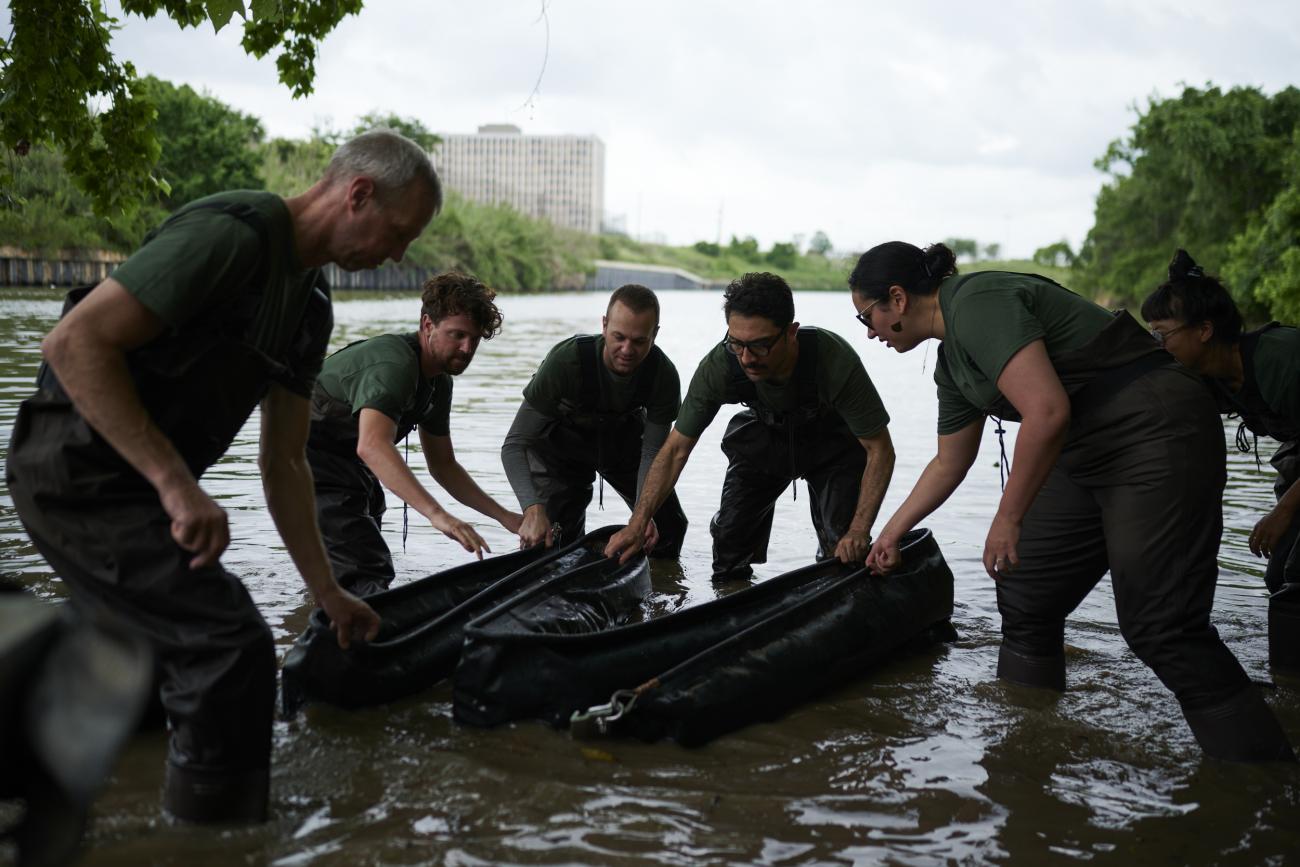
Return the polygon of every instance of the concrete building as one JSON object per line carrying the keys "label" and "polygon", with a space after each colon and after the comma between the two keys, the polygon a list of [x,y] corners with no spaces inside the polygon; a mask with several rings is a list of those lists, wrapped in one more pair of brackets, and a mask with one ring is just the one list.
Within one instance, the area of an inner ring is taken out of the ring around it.
{"label": "concrete building", "polygon": [[596,272],[588,279],[586,289],[608,291],[628,283],[641,284],[653,290],[686,289],[714,289],[726,286],[727,281],[708,280],[685,270],[673,267],[605,260],[596,260]]}
{"label": "concrete building", "polygon": [[546,219],[554,224],[594,234],[600,233],[604,204],[604,143],[595,135],[524,135],[517,126],[505,124],[480,126],[476,134],[441,134],[443,139],[432,156],[444,186],[474,201],[489,204],[504,203],[529,216]]}

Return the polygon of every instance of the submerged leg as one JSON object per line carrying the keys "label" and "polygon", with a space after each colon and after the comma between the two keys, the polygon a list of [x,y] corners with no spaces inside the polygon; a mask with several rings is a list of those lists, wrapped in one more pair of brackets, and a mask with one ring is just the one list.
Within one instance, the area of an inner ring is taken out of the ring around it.
{"label": "submerged leg", "polygon": [[1159,370],[1135,382],[1112,400],[1110,440],[1116,448],[1107,468],[1098,475],[1096,493],[1102,505],[1119,625],[1128,644],[1175,696],[1206,755],[1232,760],[1269,760],[1293,756],[1284,734],[1232,652],[1224,645],[1210,619],[1218,570],[1217,555],[1222,529],[1221,498],[1226,476],[1223,437],[1211,400],[1200,384],[1176,371]]}
{"label": "submerged leg", "polygon": [[370,595],[387,589],[395,575],[391,554],[382,534],[382,519],[386,506],[384,490],[374,474],[357,459],[317,449],[308,449],[308,457],[315,481],[315,493],[318,523],[335,578],[343,588],[359,596]]}
{"label": "submerged leg", "polygon": [[710,529],[713,540],[713,581],[747,580],[752,577],[751,564],[766,562],[767,546],[771,530],[776,499],[791,481],[787,474],[775,475],[766,468],[764,446],[768,433],[752,415],[742,412],[733,417],[721,445],[729,460],[718,509],[711,522]]}
{"label": "submerged leg", "polygon": [[809,495],[809,510],[818,541],[817,560],[833,557],[836,547],[851,525],[860,495],[862,478],[866,465],[866,453],[857,440],[847,436],[826,436],[813,447],[830,455],[806,475]]}
{"label": "submerged leg", "polygon": [[39,517],[27,523],[28,533],[59,576],[70,586],[74,602],[88,617],[121,623],[150,644],[159,663],[161,699],[172,728],[163,806],[180,819],[198,822],[263,821],[267,815],[276,660],[271,633],[241,581],[216,564],[195,570],[189,567],[190,554],[179,548],[170,537],[170,520],[157,502],[146,497],[130,501],[117,497],[111,510],[94,519],[77,505],[65,510],[41,502]]}
{"label": "submerged leg", "polygon": [[1025,517],[1017,550],[1020,560],[1019,567],[996,581],[998,605],[1002,618],[1003,639],[998,662],[998,677],[1019,684],[1061,690],[1065,689],[1064,621],[1103,576],[1107,566],[1100,511],[1092,496],[1072,480],[1059,464],[1051,473]]}

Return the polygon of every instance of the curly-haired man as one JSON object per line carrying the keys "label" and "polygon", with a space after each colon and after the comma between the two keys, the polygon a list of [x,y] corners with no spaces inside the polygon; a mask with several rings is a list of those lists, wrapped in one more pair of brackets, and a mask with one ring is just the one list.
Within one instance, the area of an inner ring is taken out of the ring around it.
{"label": "curly-haired man", "polygon": [[480,557],[488,547],[471,525],[447,512],[418,480],[396,447],[416,427],[432,479],[459,501],[496,521],[515,534],[523,517],[506,509],[481,489],[455,457],[449,430],[452,380],[469,366],[481,340],[493,337],[500,330],[502,317],[493,300],[496,294],[473,276],[451,271],[429,280],[424,286],[419,331],[408,334],[386,334],[351,344],[326,359],[314,390],[308,456],[315,479],[318,520],[338,583],[360,596],[385,590],[394,578],[393,560],[381,533],[386,487],[447,536]]}

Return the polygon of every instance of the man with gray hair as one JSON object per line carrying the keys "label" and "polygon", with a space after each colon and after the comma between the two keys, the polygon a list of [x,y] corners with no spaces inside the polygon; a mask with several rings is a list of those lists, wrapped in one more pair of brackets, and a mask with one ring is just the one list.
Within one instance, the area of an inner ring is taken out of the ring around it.
{"label": "man with gray hair", "polygon": [[427,156],[417,145],[390,131],[376,129],[340,146],[321,180],[303,194],[285,199],[267,192],[233,191],[192,202],[175,212],[103,283],[70,292],[62,319],[43,341],[39,391],[18,410],[5,474],[17,511],[37,548],[68,586],[74,607],[85,617],[113,621],[147,638],[156,659],[161,699],[171,730],[163,806],[176,818],[193,821],[261,821],[267,814],[276,663],[272,634],[241,581],[219,563],[230,538],[226,513],[197,480],[224,453],[256,405],[261,406],[260,462],[267,505],[286,547],[312,596],[334,624],[340,645],[377,635],[378,617],[365,603],[340,588],[332,574],[314,517],[312,476],[305,457],[311,395],[332,326],[330,298],[319,268],[332,262],[352,271],[399,259],[441,206],[442,190]]}

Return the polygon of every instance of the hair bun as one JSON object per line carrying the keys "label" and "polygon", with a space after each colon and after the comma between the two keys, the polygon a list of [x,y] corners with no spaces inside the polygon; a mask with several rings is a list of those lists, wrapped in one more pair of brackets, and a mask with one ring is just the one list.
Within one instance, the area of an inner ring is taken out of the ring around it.
{"label": "hair bun", "polygon": [[1200,278],[1205,276],[1204,269],[1194,261],[1190,255],[1183,249],[1178,249],[1168,268],[1168,277],[1171,282],[1192,278]]}

